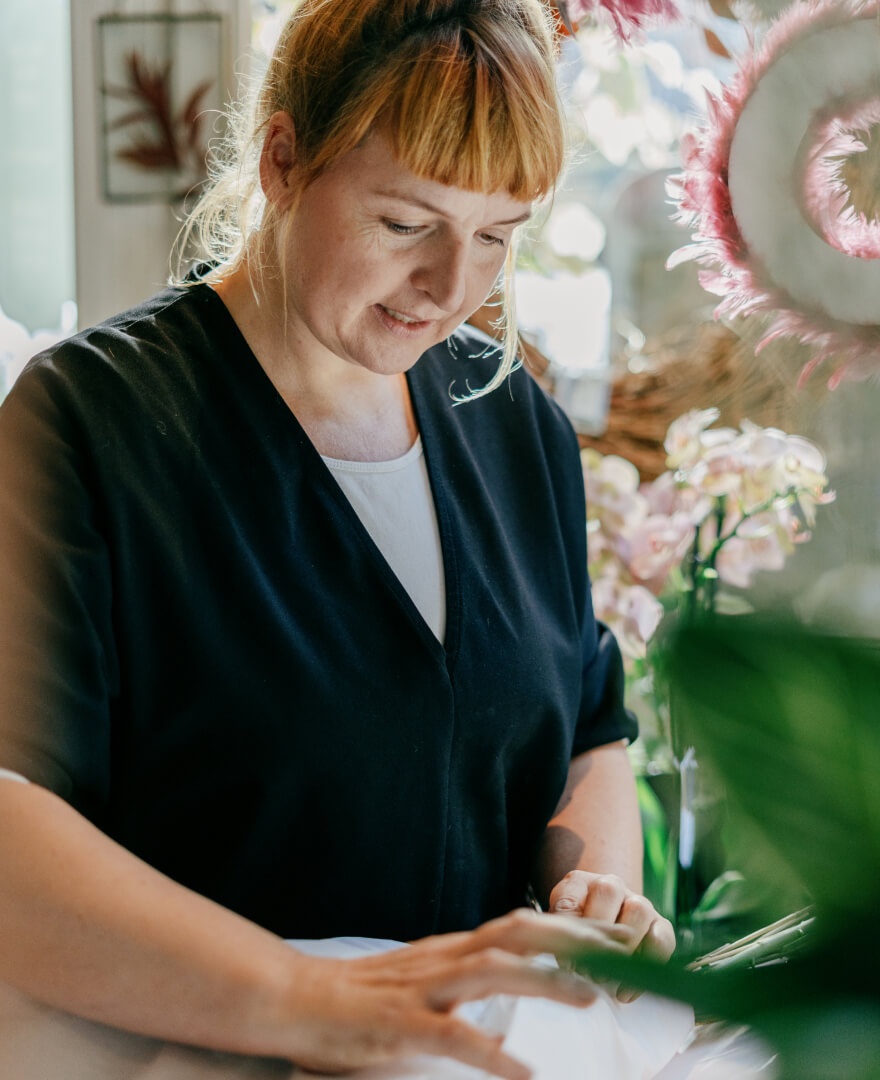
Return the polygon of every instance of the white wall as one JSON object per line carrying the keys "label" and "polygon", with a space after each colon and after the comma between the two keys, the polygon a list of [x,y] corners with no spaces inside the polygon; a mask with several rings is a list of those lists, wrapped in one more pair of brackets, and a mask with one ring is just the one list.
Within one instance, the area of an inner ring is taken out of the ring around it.
{"label": "white wall", "polygon": [[62,304],[74,298],[74,265],[68,0],[0,0],[0,311],[32,331],[60,326]]}

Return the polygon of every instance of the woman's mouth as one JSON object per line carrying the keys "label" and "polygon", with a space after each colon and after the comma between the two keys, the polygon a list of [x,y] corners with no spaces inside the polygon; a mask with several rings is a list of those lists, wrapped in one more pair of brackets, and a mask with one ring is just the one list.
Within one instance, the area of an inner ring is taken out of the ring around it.
{"label": "woman's mouth", "polygon": [[390,308],[385,308],[386,312],[396,319],[408,324],[423,321]]}
{"label": "woman's mouth", "polygon": [[397,333],[411,334],[422,331],[430,325],[430,320],[424,320],[417,317],[381,304],[375,304],[375,309],[380,319],[388,328]]}

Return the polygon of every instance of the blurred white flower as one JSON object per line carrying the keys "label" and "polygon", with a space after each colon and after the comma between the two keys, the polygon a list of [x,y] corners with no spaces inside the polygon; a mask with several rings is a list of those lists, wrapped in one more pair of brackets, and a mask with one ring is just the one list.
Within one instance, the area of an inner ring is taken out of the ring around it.
{"label": "blurred white flower", "polygon": [[748,588],[753,584],[756,573],[760,570],[777,571],[782,569],[786,558],[793,549],[784,523],[768,512],[746,520],[736,534],[730,537],[720,548],[717,557],[717,569],[720,579],[727,584],[739,588]]}
{"label": "blurred white flower", "polygon": [[716,407],[703,410],[691,410],[672,422],[668,429],[664,444],[664,448],[667,454],[667,468],[674,469],[692,464],[698,460],[702,450],[702,435],[718,418],[720,414]]}
{"label": "blurred white flower", "polygon": [[0,307],[0,399],[10,389],[28,360],[39,352],[51,346],[74,331],[77,317],[76,304],[72,301],[67,301],[61,305],[58,328],[38,330],[32,333],[21,323],[5,314]]}
{"label": "blurred white flower", "polygon": [[817,506],[832,502],[835,496],[828,488],[825,459],[820,449],[807,439],[743,421],[739,429],[711,427],[719,417],[718,409],[691,410],[671,423],[665,441],[668,470],[650,483],[640,483],[636,468],[623,458],[584,449],[582,456],[587,500],[589,564],[598,616],[619,632],[622,650],[629,661],[643,658],[661,599],[691,615],[715,609],[719,584],[740,589],[751,587],[759,571],[779,571],[796,545],[809,539]]}
{"label": "blurred white flower", "polygon": [[696,530],[689,513],[675,510],[671,515],[655,514],[646,516],[629,528],[622,537],[625,560],[634,578],[649,588],[652,593],[659,594],[663,589],[673,568],[679,566],[692,547]]}
{"label": "blurred white flower", "polygon": [[596,617],[606,624],[614,633],[625,657],[632,659],[645,658],[647,643],[656,630],[663,615],[663,605],[643,586],[627,584],[610,577],[602,577],[593,583],[592,595]]}

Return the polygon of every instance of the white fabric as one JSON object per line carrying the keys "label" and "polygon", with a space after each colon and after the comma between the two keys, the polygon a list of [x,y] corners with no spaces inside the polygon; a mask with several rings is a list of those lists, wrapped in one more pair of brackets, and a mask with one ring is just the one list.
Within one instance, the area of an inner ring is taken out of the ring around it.
{"label": "white fabric", "polygon": [[441,545],[434,504],[420,436],[406,454],[394,460],[381,462],[347,461],[324,457],[325,461],[363,524],[428,625],[439,640],[444,639],[446,618],[445,585]]}
{"label": "white fabric", "polygon": [[29,780],[20,774],[4,768],[0,768],[0,780],[11,780],[25,783],[29,783]]}

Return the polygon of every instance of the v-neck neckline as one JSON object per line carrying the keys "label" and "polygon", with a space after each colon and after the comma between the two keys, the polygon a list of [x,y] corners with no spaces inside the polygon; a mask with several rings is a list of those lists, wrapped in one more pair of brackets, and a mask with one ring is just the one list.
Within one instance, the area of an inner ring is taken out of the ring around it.
{"label": "v-neck neckline", "polygon": [[440,539],[446,607],[446,624],[443,642],[438,639],[365,526],[297,417],[260,363],[224,301],[208,284],[193,287],[204,288],[232,328],[239,345],[238,353],[245,359],[255,391],[262,394],[267,403],[284,416],[278,423],[288,426],[302,452],[301,460],[315,483],[319,484],[328,495],[338,516],[344,519],[352,536],[369,555],[377,571],[432,653],[451,672],[459,649],[461,633],[461,596],[456,555],[456,538],[443,475],[442,435],[433,422],[433,413],[428,401],[432,389],[420,372],[428,353],[423,355],[405,375],[425,459]]}

